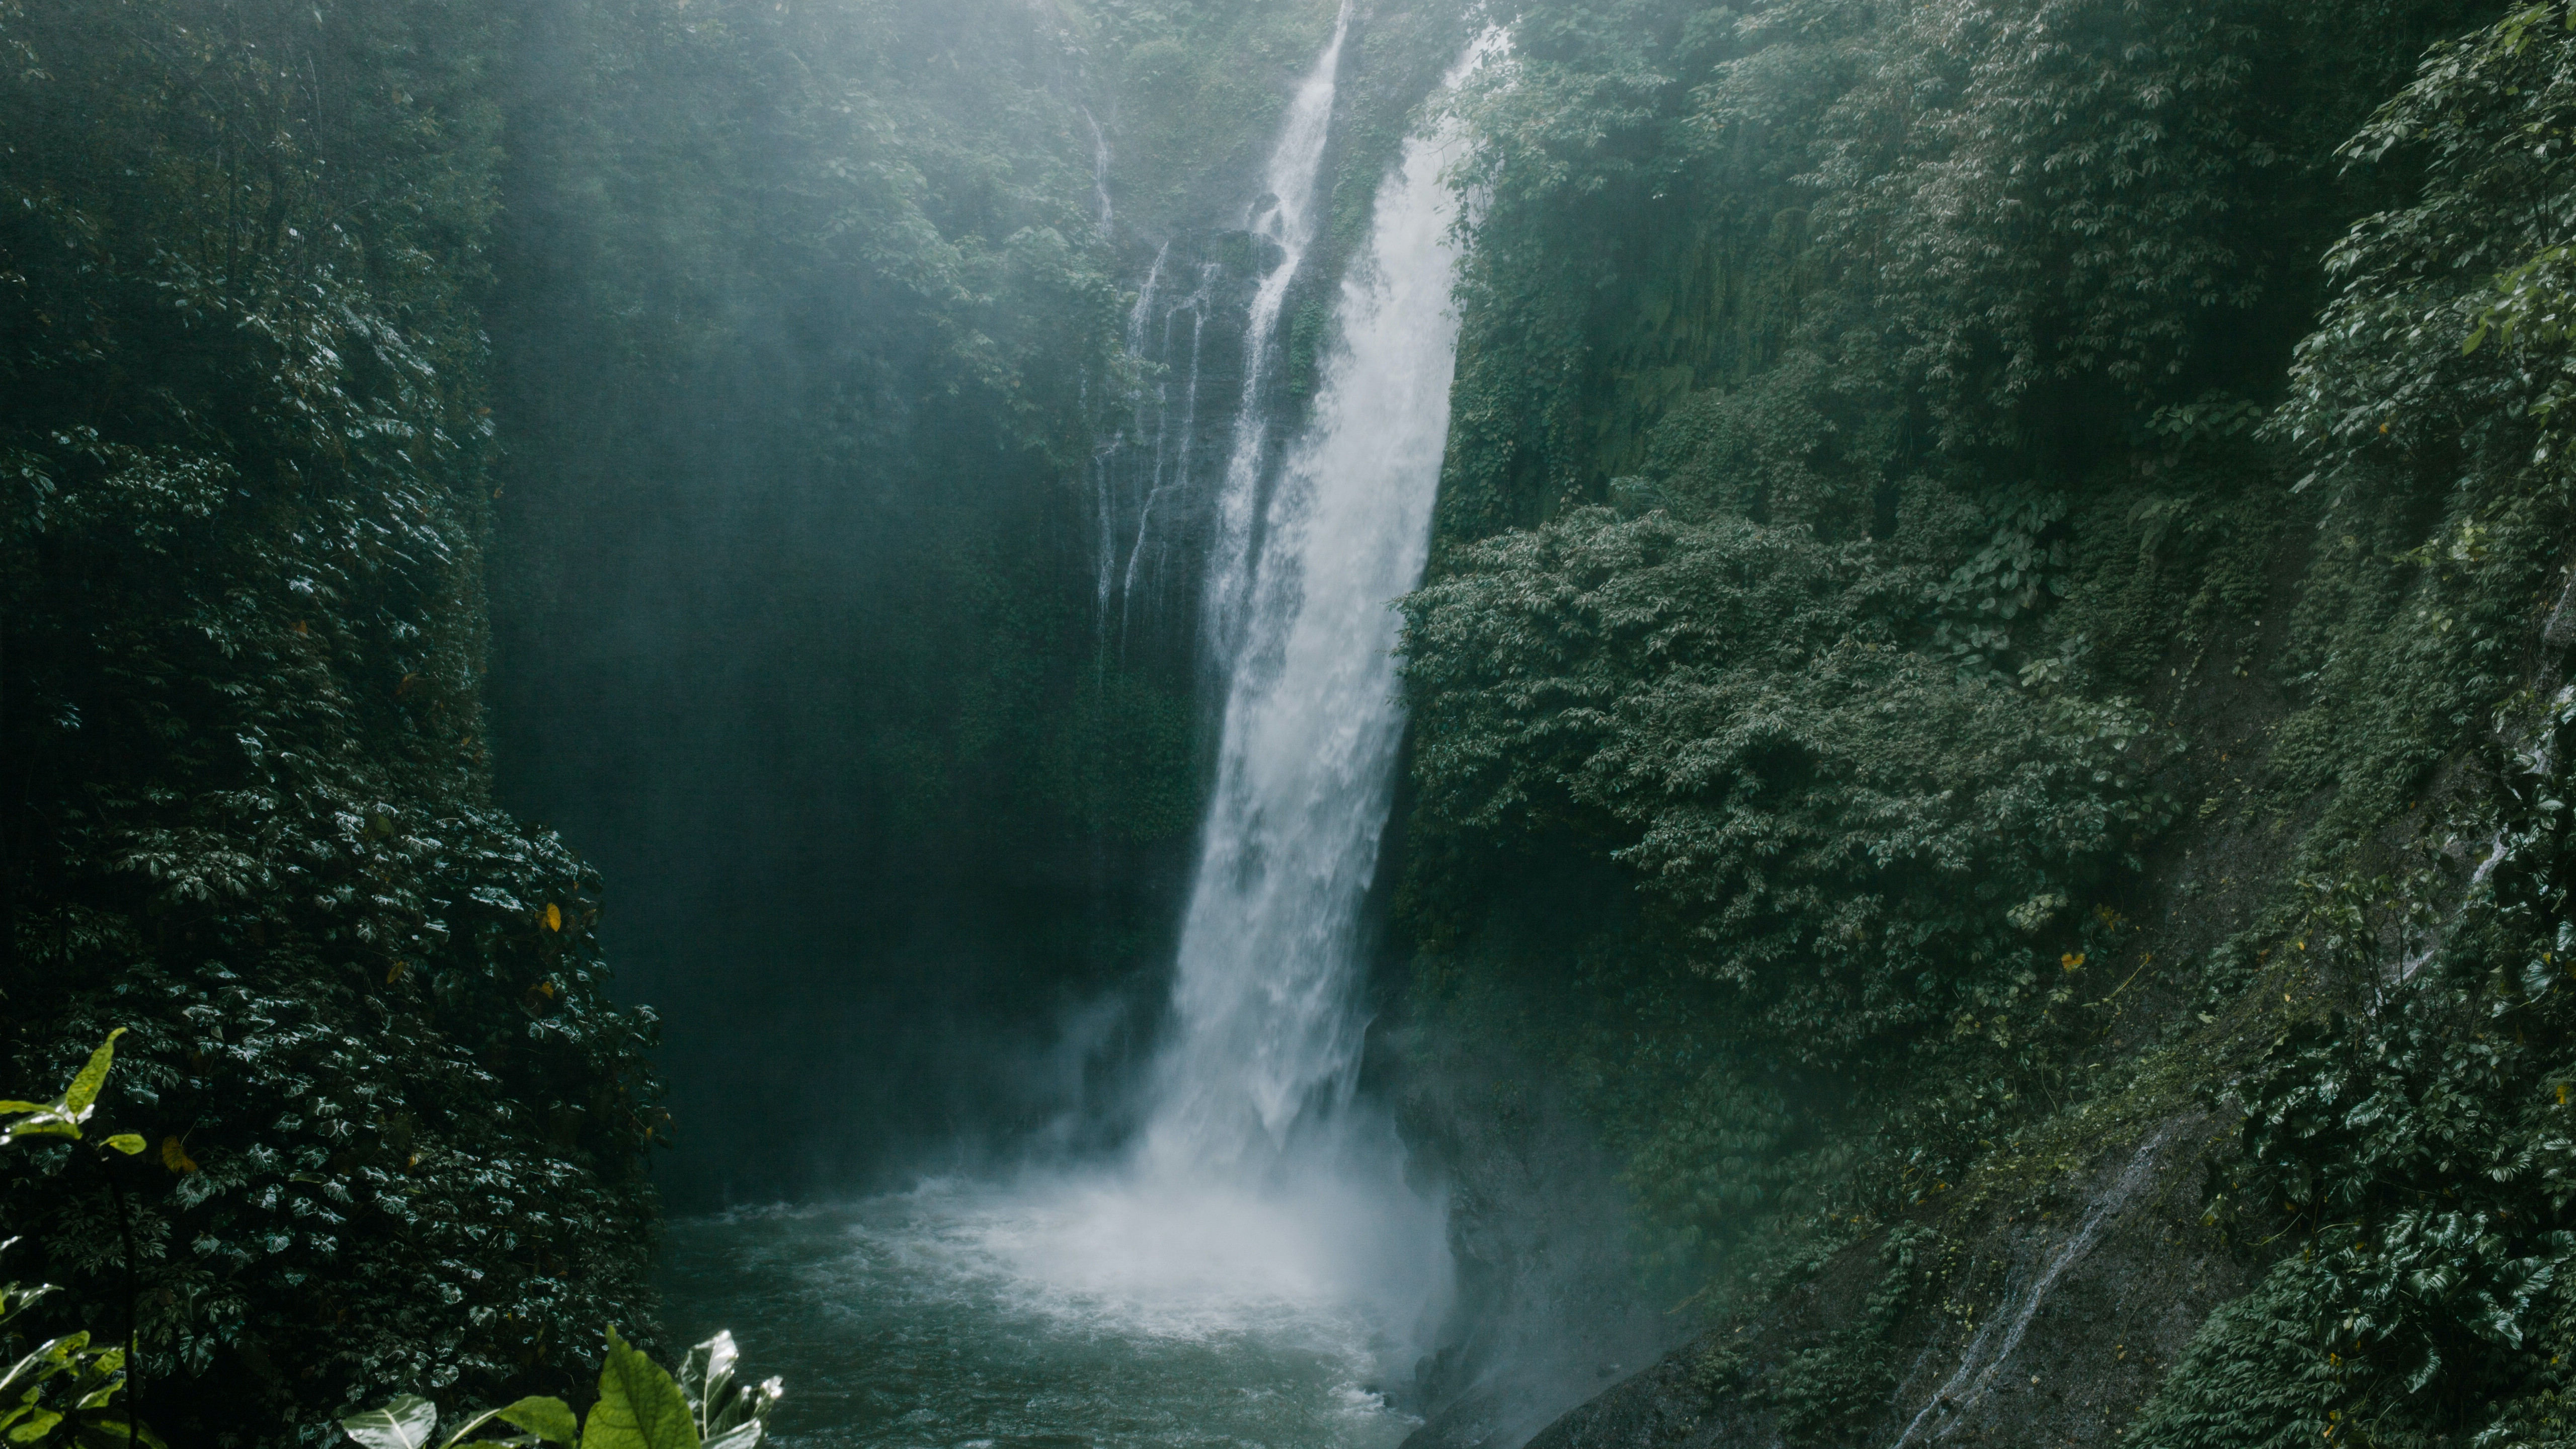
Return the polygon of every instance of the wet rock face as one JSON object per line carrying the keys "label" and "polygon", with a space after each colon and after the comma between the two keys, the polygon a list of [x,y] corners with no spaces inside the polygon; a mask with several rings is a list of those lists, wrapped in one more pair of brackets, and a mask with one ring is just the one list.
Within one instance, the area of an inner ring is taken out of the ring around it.
{"label": "wet rock face", "polygon": [[[1820,1275],[1750,1322],[1711,1331],[1560,1418],[1528,1441],[1531,1449],[1769,1449],[1773,1446],[2051,1446],[2114,1443],[2211,1310],[2248,1288],[2255,1271],[2199,1222],[2205,1152],[2217,1126],[2197,1114],[2154,1125],[2142,1136],[2103,1144],[2089,1168],[2064,1177],[2021,1212],[1998,1209],[1975,1221],[1928,1223],[1940,1240],[1917,1302],[1874,1342],[1853,1337],[1882,1281],[1885,1234],[1845,1250]],[[1836,1388],[1871,1382],[1880,1390],[1837,1419],[1819,1416],[1801,1387],[1833,1373]],[[1416,1437],[1417,1446],[1476,1444],[1437,1420]]]}
{"label": "wet rock face", "polygon": [[1683,1325],[1662,1310],[1672,1301],[1642,1298],[1628,1253],[1629,1203],[1613,1185],[1614,1169],[1591,1132],[1546,1093],[1529,1089],[1533,1074],[1498,1056],[1443,1060],[1436,1070],[1414,1069],[1406,1079],[1403,1112],[1408,1139],[1445,1180],[1450,1206],[1450,1238],[1458,1273],[1450,1339],[1420,1363],[1405,1403],[1427,1418],[1403,1449],[1516,1449],[1565,1412],[1665,1354]]}

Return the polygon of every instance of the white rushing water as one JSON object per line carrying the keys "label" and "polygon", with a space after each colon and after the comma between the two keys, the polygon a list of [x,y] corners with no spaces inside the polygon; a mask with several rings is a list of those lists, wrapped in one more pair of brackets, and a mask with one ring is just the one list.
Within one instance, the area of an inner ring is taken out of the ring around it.
{"label": "white rushing water", "polygon": [[[1376,196],[1370,240],[1342,282],[1318,398],[1266,502],[1257,551],[1220,534],[1214,566],[1233,569],[1243,612],[1230,668],[1216,781],[1180,942],[1170,1035],[1152,1080],[1151,1112],[1127,1172],[1087,1188],[1032,1261],[1167,1305],[1333,1306],[1360,1313],[1400,1343],[1428,1330],[1449,1289],[1444,1207],[1405,1182],[1403,1149],[1384,1113],[1354,1100],[1363,1034],[1361,909],[1377,866],[1401,737],[1393,602],[1420,582],[1447,433],[1456,343],[1457,197],[1443,175],[1455,136],[1445,125],[1410,140]],[[1488,39],[1462,61],[1451,85],[1500,44]]]}
{"label": "white rushing water", "polygon": [[1282,256],[1260,282],[1245,326],[1242,392],[1235,411],[1233,445],[1217,497],[1206,589],[1207,634],[1221,662],[1230,658],[1241,637],[1243,608],[1254,571],[1253,530],[1267,448],[1265,389],[1274,367],[1281,309],[1315,234],[1315,191],[1326,144],[1353,0],[1343,0],[1324,53],[1293,96],[1281,135],[1264,171],[1264,194],[1252,204],[1245,228],[1279,246]]}
{"label": "white rushing water", "polygon": [[1146,1152],[1157,1162],[1235,1171],[1279,1154],[1299,1123],[1327,1119],[1348,1099],[1358,1059],[1358,911],[1377,864],[1402,722],[1397,698],[1393,601],[1419,583],[1448,427],[1457,327],[1453,306],[1455,197],[1442,176],[1448,141],[1438,132],[1411,140],[1378,194],[1370,243],[1344,280],[1335,315],[1338,340],[1306,431],[1294,443],[1268,505],[1260,552],[1239,564],[1245,613],[1227,696],[1219,770],[1181,941],[1173,1044],[1163,1066]]}
{"label": "white rushing water", "polygon": [[[1109,1171],[1028,1182],[973,1235],[981,1250],[1061,1299],[1125,1322],[1256,1333],[1287,1322],[1345,1324],[1345,1342],[1372,1341],[1378,1362],[1354,1373],[1407,1369],[1445,1306],[1450,1274],[1443,1203],[1406,1183],[1404,1151],[1385,1112],[1354,1095],[1362,1045],[1362,911],[1390,807],[1401,729],[1394,602],[1420,582],[1447,433],[1456,344],[1457,195],[1444,177],[1456,134],[1444,125],[1409,140],[1376,195],[1370,236],[1342,281],[1312,414],[1289,445],[1260,517],[1212,540],[1212,562],[1239,596],[1240,622],[1229,661],[1218,769],[1182,930],[1167,1039],[1151,1076],[1144,1125],[1130,1157]],[[1340,28],[1292,111],[1272,174],[1314,164],[1342,34]],[[1452,87],[1501,43],[1480,41],[1449,79]],[[1304,237],[1293,213],[1281,236]]]}

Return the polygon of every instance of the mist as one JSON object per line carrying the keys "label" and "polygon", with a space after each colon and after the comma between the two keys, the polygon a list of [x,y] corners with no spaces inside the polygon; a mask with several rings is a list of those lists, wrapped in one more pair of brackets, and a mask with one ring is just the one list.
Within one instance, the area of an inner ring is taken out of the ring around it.
{"label": "mist", "polygon": [[2569,130],[2576,115],[2576,10],[2547,0],[0,0],[0,1269],[14,1442],[419,1449],[508,1425],[593,1448],[1499,1449],[2542,1442],[2576,1384],[2576,1219],[2564,1192],[2576,698]]}

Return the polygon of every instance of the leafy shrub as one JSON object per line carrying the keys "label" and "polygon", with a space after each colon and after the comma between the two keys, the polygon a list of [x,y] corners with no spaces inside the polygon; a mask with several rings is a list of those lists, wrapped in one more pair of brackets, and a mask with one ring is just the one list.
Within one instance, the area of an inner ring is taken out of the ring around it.
{"label": "leafy shrub", "polygon": [[[113,1403],[118,1394],[131,1388],[131,1338],[125,1347],[93,1347],[91,1331],[78,1330],[29,1345],[12,1323],[36,1303],[57,1291],[51,1284],[28,1288],[12,1282],[0,1287],[0,1345],[5,1345],[10,1366],[0,1376],[0,1427],[12,1444],[42,1444],[69,1437],[87,1449],[140,1444],[160,1449],[160,1440],[136,1421],[132,1393],[121,1408]],[[51,1103],[0,1101],[0,1148],[30,1137],[80,1142],[110,1069],[118,1030],[109,1034],[63,1092]],[[121,1132],[105,1138],[102,1146],[131,1157],[146,1150],[142,1137]],[[123,1197],[115,1197],[119,1229],[125,1229]],[[14,1237],[0,1242],[0,1252],[17,1243]],[[130,1268],[131,1238],[126,1239]]]}
{"label": "leafy shrub", "polygon": [[2149,724],[2128,706],[2021,688],[1919,649],[1926,582],[1861,545],[1822,545],[1804,528],[1581,511],[1539,530],[1477,544],[1408,603],[1407,652],[1423,810],[1449,830],[1498,850],[1527,837],[1578,840],[1616,860],[1674,923],[1693,970],[1728,985],[1781,1055],[1813,1065],[1845,1062],[1866,1045],[2001,1004],[2035,958],[2030,928],[2012,914],[2033,900],[2081,895],[2156,822],[2143,782]]}
{"label": "leafy shrub", "polygon": [[[560,1399],[530,1396],[470,1418],[441,1443],[440,1449],[470,1444],[551,1445],[564,1449],[754,1449],[764,1441],[768,1420],[784,1392],[776,1376],[756,1384],[738,1379],[738,1352],[729,1332],[721,1332],[690,1350],[676,1378],[623,1340],[611,1325],[597,1398],[584,1422]],[[364,1449],[427,1449],[440,1416],[432,1400],[406,1394],[377,1409],[341,1421],[344,1432]],[[521,1433],[494,1441],[473,1437],[497,1421]]]}
{"label": "leafy shrub", "polygon": [[13,339],[0,372],[0,616],[6,631],[0,749],[22,772],[5,805],[7,1053],[19,1073],[52,1069],[58,1042],[129,1028],[106,1105],[157,1149],[109,1169],[132,1209],[130,1240],[91,1211],[68,1144],[36,1145],[0,1183],[0,1205],[63,1290],[38,1310],[86,1318],[135,1289],[134,1367],[165,1434],[224,1445],[312,1438],[329,1410],[400,1383],[497,1393],[526,1380],[572,1382],[587,1324],[640,1316],[654,1203],[642,1160],[662,1117],[645,1056],[655,1022],[612,1003],[595,930],[599,880],[561,841],[492,807],[484,703],[483,544],[490,528],[492,436],[481,316],[499,174],[498,112],[485,88],[506,18],[477,3],[34,5],[0,2],[0,330]]}

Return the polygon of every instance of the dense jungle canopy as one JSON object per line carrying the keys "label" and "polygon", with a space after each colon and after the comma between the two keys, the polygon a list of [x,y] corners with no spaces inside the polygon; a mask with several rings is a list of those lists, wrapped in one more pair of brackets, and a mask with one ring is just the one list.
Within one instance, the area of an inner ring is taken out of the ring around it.
{"label": "dense jungle canopy", "polygon": [[[2576,4],[2563,0],[1358,0],[1317,256],[1291,296],[1279,418],[1304,408],[1379,175],[1466,36],[1503,24],[1511,50],[1455,99],[1467,226],[1453,417],[1425,586],[1400,602],[1410,737],[1377,893],[1368,1073],[1449,1199],[1462,1284],[1452,1348],[1413,1388],[1434,1444],[1502,1443],[1504,1325],[1572,1310],[1522,1273],[1555,1202],[1608,1194],[1607,1291],[1679,1350],[1553,1442],[1896,1443],[1920,1429],[1908,1377],[1977,1332],[2129,1162],[2154,1185],[2098,1318],[2064,1326],[1995,1443],[2541,1445],[2576,1438],[2576,915],[2567,771],[2576,520],[2561,406],[2576,389]],[[1319,0],[0,0],[0,1091],[43,1094],[123,1028],[98,1120],[147,1150],[0,1145],[0,1276],[65,1285],[5,1332],[132,1338],[138,1412],[170,1446],[330,1443],[336,1414],[416,1390],[452,1413],[533,1392],[587,1398],[608,1321],[660,1352],[651,1261],[662,1212],[832,1195],[1122,1138],[1116,1091],[1154,1035],[1217,723],[1192,574],[1113,629],[1091,491],[1166,368],[1136,347],[1150,271],[1183,252],[1234,286],[1264,261],[1239,224],[1288,95],[1335,19]]]}

